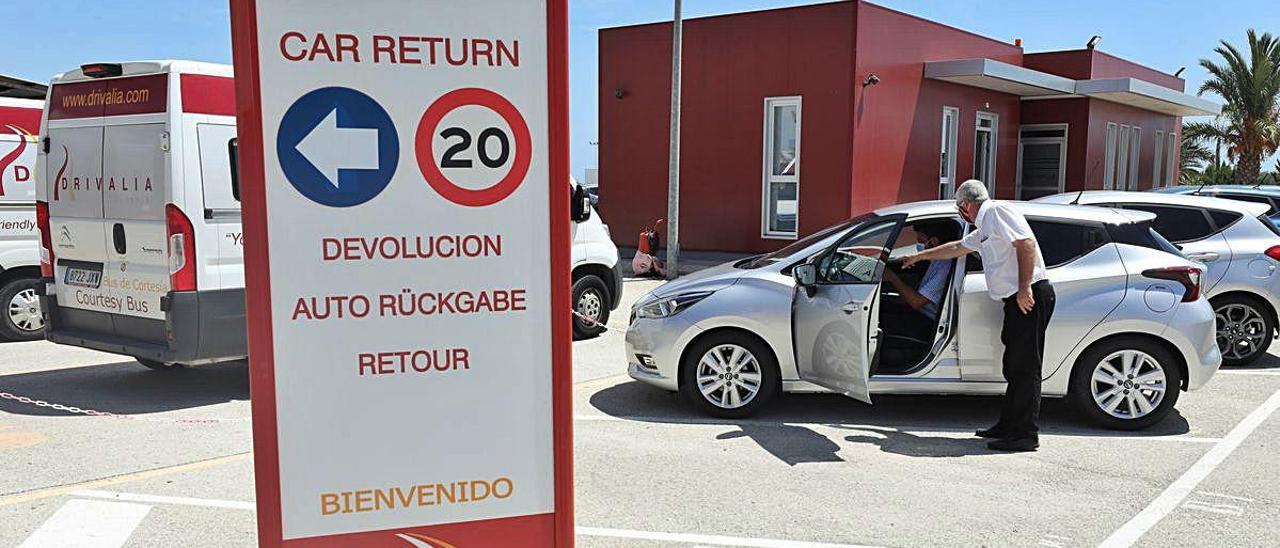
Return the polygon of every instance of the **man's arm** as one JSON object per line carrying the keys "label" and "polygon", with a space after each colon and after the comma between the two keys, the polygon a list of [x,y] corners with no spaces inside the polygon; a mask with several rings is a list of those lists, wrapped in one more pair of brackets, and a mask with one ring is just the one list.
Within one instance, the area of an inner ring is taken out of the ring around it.
{"label": "man's arm", "polygon": [[972,252],[972,250],[962,245],[961,241],[955,241],[949,243],[940,245],[923,251],[908,255],[903,258],[903,267],[910,267],[919,262],[924,261],[949,260],[964,256]]}
{"label": "man's arm", "polygon": [[904,302],[909,305],[912,309],[918,311],[928,304],[932,301],[904,282],[893,271],[886,269],[884,272],[886,281],[888,281],[901,296]]}
{"label": "man's arm", "polygon": [[1031,288],[1031,281],[1034,270],[1037,244],[1034,238],[1025,238],[1013,241],[1018,267],[1018,288],[1017,299],[1020,310],[1025,314],[1031,311],[1035,303]]}

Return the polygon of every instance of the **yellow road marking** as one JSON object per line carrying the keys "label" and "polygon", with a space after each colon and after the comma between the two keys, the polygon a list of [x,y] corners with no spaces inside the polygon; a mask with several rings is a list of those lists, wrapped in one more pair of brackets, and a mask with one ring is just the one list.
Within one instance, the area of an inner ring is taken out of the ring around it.
{"label": "yellow road marking", "polygon": [[80,490],[97,489],[103,487],[196,470],[247,460],[252,457],[252,452],[246,452],[237,454],[198,461],[172,466],[136,472],[73,484],[42,489],[0,497],[0,507],[18,504],[58,496]]}

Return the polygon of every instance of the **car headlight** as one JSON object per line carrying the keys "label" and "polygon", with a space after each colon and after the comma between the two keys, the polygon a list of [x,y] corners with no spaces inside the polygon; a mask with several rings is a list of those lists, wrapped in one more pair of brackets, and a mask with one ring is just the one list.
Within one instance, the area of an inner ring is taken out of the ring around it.
{"label": "car headlight", "polygon": [[689,293],[660,298],[656,300],[639,304],[633,309],[633,316],[637,318],[652,318],[656,319],[669,317],[710,296],[713,292],[707,291],[703,292]]}

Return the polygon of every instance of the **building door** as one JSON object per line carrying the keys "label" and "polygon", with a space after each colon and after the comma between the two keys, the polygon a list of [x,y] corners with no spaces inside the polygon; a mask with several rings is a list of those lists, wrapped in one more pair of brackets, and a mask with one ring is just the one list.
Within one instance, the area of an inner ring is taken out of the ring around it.
{"label": "building door", "polygon": [[941,139],[939,195],[939,199],[949,199],[953,197],[955,186],[956,164],[955,158],[958,134],[959,110],[954,107],[943,107],[941,129]]}
{"label": "building door", "polygon": [[1051,125],[1024,125],[1020,129],[1017,187],[1017,199],[1028,200],[1043,196],[1064,192],[1067,135],[1068,127],[1065,123]]}

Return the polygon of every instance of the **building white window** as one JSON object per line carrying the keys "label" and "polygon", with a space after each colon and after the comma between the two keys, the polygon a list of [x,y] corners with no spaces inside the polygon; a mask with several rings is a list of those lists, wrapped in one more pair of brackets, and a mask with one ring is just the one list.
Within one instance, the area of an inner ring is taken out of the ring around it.
{"label": "building white window", "polygon": [[940,199],[949,199],[953,197],[955,185],[956,165],[956,151],[958,135],[959,115],[959,109],[954,107],[944,107],[942,111],[939,194]]}
{"label": "building white window", "polygon": [[1163,167],[1164,133],[1160,130],[1154,131],[1154,140],[1153,149],[1154,153],[1152,177],[1152,188],[1159,188],[1164,185],[1164,181],[1161,176]]}
{"label": "building white window", "polygon": [[1117,143],[1118,125],[1109,121],[1106,125],[1105,148],[1105,156],[1103,182],[1103,190],[1114,190],[1115,161],[1117,152]]}
{"label": "building white window", "polygon": [[973,178],[981,181],[989,188],[995,189],[997,141],[998,131],[998,117],[995,113],[979,112],[976,117]]}
{"label": "building white window", "polygon": [[1029,200],[1039,197],[1064,192],[1067,151],[1068,124],[1041,124],[1039,125],[1024,125],[1020,127],[1017,181],[1017,198],[1021,200]]}
{"label": "building white window", "polygon": [[1131,142],[1128,150],[1129,156],[1129,164],[1127,184],[1127,189],[1133,191],[1138,190],[1139,168],[1139,163],[1141,147],[1141,128],[1137,126],[1131,127]]}
{"label": "building white window", "polygon": [[1125,190],[1128,186],[1129,159],[1129,154],[1131,127],[1127,125],[1120,125],[1117,140],[1117,150],[1113,167],[1115,171],[1114,179],[1114,190]]}
{"label": "building white window", "polygon": [[795,239],[798,233],[798,190],[800,166],[801,97],[765,98],[764,126],[762,236],[769,238]]}
{"label": "building white window", "polygon": [[1176,158],[1180,148],[1179,135],[1169,132],[1166,144],[1167,148],[1165,156],[1166,167],[1165,172],[1165,186],[1171,186],[1178,184],[1176,177],[1177,173],[1176,166],[1177,168]]}

